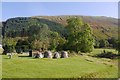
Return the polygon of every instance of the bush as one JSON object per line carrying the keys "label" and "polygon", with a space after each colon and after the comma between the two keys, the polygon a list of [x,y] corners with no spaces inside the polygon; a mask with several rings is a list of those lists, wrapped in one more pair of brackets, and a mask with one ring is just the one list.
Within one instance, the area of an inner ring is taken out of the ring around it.
{"label": "bush", "polygon": [[118,55],[113,53],[114,52],[107,52],[104,50],[101,54],[97,54],[96,57],[104,58],[108,58],[112,59],[117,58]]}
{"label": "bush", "polygon": [[5,45],[4,47],[3,45],[4,52],[3,50],[3,54],[7,55],[5,54],[10,53],[14,51],[14,45]]}
{"label": "bush", "polygon": [[28,52],[30,47],[31,47],[31,46],[28,40],[21,40],[21,39],[17,41],[15,48],[17,53]]}
{"label": "bush", "polygon": [[100,48],[104,48],[109,46],[109,42],[107,40],[103,39],[102,39],[98,42],[100,43],[99,46]]}

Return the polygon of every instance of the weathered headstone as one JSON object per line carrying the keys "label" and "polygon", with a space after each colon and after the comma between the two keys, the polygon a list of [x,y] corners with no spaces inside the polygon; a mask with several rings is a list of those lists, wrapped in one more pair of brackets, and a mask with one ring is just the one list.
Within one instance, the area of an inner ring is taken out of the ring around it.
{"label": "weathered headstone", "polygon": [[37,51],[34,55],[35,58],[43,58],[43,54],[41,52]]}
{"label": "weathered headstone", "polygon": [[44,58],[52,58],[52,52],[50,51],[45,51],[44,54]]}
{"label": "weathered headstone", "polygon": [[57,52],[55,52],[53,58],[60,58],[60,54]]}
{"label": "weathered headstone", "polygon": [[39,58],[40,57],[39,53],[36,53],[35,56],[35,58]]}
{"label": "weathered headstone", "polygon": [[68,58],[68,53],[66,51],[62,51],[61,54],[61,58]]}
{"label": "weathered headstone", "polygon": [[43,58],[44,56],[40,51],[39,56],[40,54],[40,58]]}

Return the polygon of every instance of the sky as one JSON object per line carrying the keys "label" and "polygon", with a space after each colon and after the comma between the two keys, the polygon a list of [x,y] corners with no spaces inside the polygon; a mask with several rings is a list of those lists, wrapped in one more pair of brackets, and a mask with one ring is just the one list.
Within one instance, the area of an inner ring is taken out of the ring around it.
{"label": "sky", "polygon": [[77,15],[94,16],[104,16],[117,18],[118,16],[118,3],[116,2],[2,2],[2,20],[4,20],[4,21],[8,19],[9,18],[18,17],[22,17],[39,16],[48,16],[65,15]]}

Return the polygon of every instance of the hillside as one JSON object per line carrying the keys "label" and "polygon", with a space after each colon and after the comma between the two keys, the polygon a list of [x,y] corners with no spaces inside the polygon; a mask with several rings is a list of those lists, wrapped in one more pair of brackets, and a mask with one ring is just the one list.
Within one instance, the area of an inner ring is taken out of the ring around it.
{"label": "hillside", "polygon": [[[93,32],[94,36],[98,39],[104,39],[112,37],[116,37],[117,39],[118,33],[118,20],[116,18],[104,17],[103,16],[101,17],[85,16],[34,16],[32,17],[19,17],[8,19],[4,24],[4,28],[3,32],[5,32],[2,34],[6,33],[11,34],[12,30],[15,34],[16,32],[14,31],[20,32],[18,33],[22,33],[21,32],[24,28],[24,31],[28,31],[27,30],[31,24],[35,24],[42,23],[47,24],[50,29],[50,30],[55,31],[59,33],[64,36],[66,36],[67,32],[66,33],[65,26],[67,25],[67,21],[65,21],[71,17],[80,17],[85,23],[89,23],[93,30]],[[21,34],[17,34],[20,35],[21,35]]]}
{"label": "hillside", "polygon": [[98,16],[96,17],[94,16],[34,16],[34,18],[41,18],[48,19],[48,20],[56,22],[61,24],[65,26],[67,25],[67,24],[66,20],[70,18],[71,17],[79,17],[86,23],[90,24],[91,28],[92,26],[93,32],[95,37],[101,39],[105,39],[111,37],[116,37],[117,39],[118,33],[118,20],[115,18],[100,16],[102,17]]}

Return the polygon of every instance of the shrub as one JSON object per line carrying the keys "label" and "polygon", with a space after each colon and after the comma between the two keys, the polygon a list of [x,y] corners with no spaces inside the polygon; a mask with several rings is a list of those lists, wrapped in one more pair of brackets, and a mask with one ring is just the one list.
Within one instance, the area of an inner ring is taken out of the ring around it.
{"label": "shrub", "polygon": [[5,45],[4,47],[3,45],[4,52],[3,50],[3,54],[7,55],[5,54],[10,53],[14,51],[14,45]]}
{"label": "shrub", "polygon": [[114,52],[107,52],[104,50],[101,54],[97,54],[96,57],[104,58],[108,58],[113,59],[117,57],[119,55],[112,53]]}
{"label": "shrub", "polygon": [[19,39],[16,44],[15,48],[17,53],[28,52],[30,47],[31,47],[31,46],[28,40],[23,40]]}

